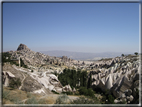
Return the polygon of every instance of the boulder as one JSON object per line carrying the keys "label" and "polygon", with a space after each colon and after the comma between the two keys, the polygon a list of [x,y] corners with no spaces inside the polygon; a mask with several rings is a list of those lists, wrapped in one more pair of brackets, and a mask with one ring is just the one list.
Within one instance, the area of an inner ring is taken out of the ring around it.
{"label": "boulder", "polygon": [[72,92],[72,89],[69,84],[64,87],[63,88],[63,92]]}
{"label": "boulder", "polygon": [[127,89],[125,92],[126,96],[130,96],[132,94],[132,90],[131,89]]}
{"label": "boulder", "polygon": [[133,101],[134,97],[131,95],[126,97],[127,99],[127,101]]}

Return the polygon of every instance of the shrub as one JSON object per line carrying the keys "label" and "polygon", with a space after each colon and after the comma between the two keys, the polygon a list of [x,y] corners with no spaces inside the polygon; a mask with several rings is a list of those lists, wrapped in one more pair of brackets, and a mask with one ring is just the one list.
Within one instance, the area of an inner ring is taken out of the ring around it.
{"label": "shrub", "polygon": [[21,104],[23,103],[19,100],[21,99],[16,96],[10,95],[10,91],[7,91],[3,90],[2,97],[2,98],[6,99],[4,100],[3,99],[3,104],[5,104],[5,101],[6,100],[8,100],[14,103],[15,104]]}
{"label": "shrub", "polygon": [[68,96],[65,94],[61,94],[57,99],[55,104],[67,104],[67,101],[70,100]]}
{"label": "shrub", "polygon": [[33,72],[33,70],[30,71]]}
{"label": "shrub", "polygon": [[88,96],[92,97],[93,99],[95,97],[94,92],[90,87],[88,90]]}
{"label": "shrub", "polygon": [[120,55],[123,57],[124,57],[124,54]]}
{"label": "shrub", "polygon": [[21,86],[21,82],[19,78],[12,78],[9,84],[10,87],[13,88],[19,88],[17,87]]}
{"label": "shrub", "polygon": [[31,93],[28,92],[27,95],[28,99],[29,98],[31,97]]}
{"label": "shrub", "polygon": [[86,97],[81,97],[77,99],[70,102],[72,104],[98,104],[99,102],[97,100],[85,98]]}
{"label": "shrub", "polygon": [[20,100],[21,99],[16,96],[10,96],[8,99],[15,104],[22,104],[24,102],[20,101]]}
{"label": "shrub", "polygon": [[88,91],[87,88],[83,87],[80,87],[79,90],[80,95],[88,95]]}
{"label": "shrub", "polygon": [[112,95],[108,89],[106,89],[104,93],[103,91],[103,95],[102,93],[103,96],[101,100],[102,102],[102,104],[114,104],[114,98],[113,93]]}
{"label": "shrub", "polygon": [[133,53],[136,55],[138,55],[138,52]]}
{"label": "shrub", "polygon": [[34,97],[31,98],[26,101],[26,104],[38,104],[38,100]]}
{"label": "shrub", "polygon": [[7,99],[9,98],[10,91],[7,91],[3,90],[2,97],[2,98]]}
{"label": "shrub", "polygon": [[108,102],[106,103],[110,104],[114,104],[114,97],[111,95],[109,95],[108,98]]}
{"label": "shrub", "polygon": [[48,102],[44,99],[39,99],[38,104],[46,104]]}
{"label": "shrub", "polygon": [[62,94],[73,95],[73,92],[62,92]]}

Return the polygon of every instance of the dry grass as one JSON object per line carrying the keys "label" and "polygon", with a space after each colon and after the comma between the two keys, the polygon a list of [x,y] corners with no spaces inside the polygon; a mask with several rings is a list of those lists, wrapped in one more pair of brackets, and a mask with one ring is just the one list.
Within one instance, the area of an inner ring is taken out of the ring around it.
{"label": "dry grass", "polygon": [[[39,104],[54,104],[56,102],[56,98],[54,97],[49,96],[48,98],[48,96],[46,97],[47,96],[43,97],[43,96],[39,94],[35,94],[24,91],[17,89],[13,89],[9,87],[3,87],[3,91],[8,93],[8,97],[3,98],[2,103],[5,104],[20,104],[18,103],[22,104],[27,102],[27,100],[29,100],[33,98],[35,98],[35,102]],[[24,101],[25,100],[25,102],[21,102]]]}
{"label": "dry grass", "polygon": [[39,103],[40,101],[40,104],[53,104],[57,101],[56,100],[55,98],[43,98],[45,99],[40,99]]}
{"label": "dry grass", "polygon": [[27,98],[32,96],[35,97],[39,98],[37,97],[41,97],[41,95],[33,94],[31,94],[31,96],[29,96],[29,93],[18,89],[13,89],[9,87],[3,87],[3,93],[9,92],[8,95],[8,97],[3,98],[3,104],[13,104],[17,103],[15,104],[19,103],[23,103],[20,101],[27,99],[29,99]]}

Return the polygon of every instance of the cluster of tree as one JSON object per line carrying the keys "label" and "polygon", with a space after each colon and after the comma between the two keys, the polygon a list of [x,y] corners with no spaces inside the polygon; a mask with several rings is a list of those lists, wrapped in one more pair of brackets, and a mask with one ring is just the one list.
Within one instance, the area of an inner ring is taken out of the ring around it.
{"label": "cluster of tree", "polygon": [[72,87],[78,87],[77,84],[81,87],[82,86],[83,87],[87,87],[87,71],[83,71],[79,70],[77,71],[73,69],[65,69],[64,68],[63,73],[59,74],[58,77],[59,80],[63,86],[68,85],[68,84]]}
{"label": "cluster of tree", "polygon": [[130,104],[139,104],[139,91],[136,87],[136,90],[133,101],[130,102]]}
{"label": "cluster of tree", "polygon": [[114,96],[108,91],[110,90],[106,90],[103,94],[102,103],[105,104],[115,104],[114,101]]}
{"label": "cluster of tree", "polygon": [[[136,52],[133,54],[137,55],[140,53]],[[126,55],[122,54],[120,55],[123,57]]]}
{"label": "cluster of tree", "polygon": [[10,59],[11,58],[11,54],[7,53],[9,52],[6,52],[2,53],[2,64],[3,66],[5,62],[10,62],[10,64],[14,64],[18,66],[20,64],[18,64]]}
{"label": "cluster of tree", "polygon": [[93,88],[88,88],[88,89],[85,87],[80,87],[79,90],[79,94],[81,95],[90,96],[91,98],[95,98],[95,94],[94,96],[95,92],[91,89]]}
{"label": "cluster of tree", "polygon": [[[7,52],[3,52],[5,53],[2,53],[2,64],[3,66],[5,62],[10,62],[10,64],[14,64],[18,66],[20,65],[18,64],[12,60],[11,59],[11,54]],[[21,58],[20,59],[21,67],[27,68],[27,64],[26,66]]]}

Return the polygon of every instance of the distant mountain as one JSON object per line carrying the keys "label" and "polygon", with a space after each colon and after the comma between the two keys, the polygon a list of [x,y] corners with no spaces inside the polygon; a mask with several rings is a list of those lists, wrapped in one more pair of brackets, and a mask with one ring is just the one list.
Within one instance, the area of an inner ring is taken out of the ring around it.
{"label": "distant mountain", "polygon": [[110,58],[114,57],[121,56],[122,53],[113,52],[109,52],[97,53],[90,53],[80,52],[76,52],[64,51],[56,50],[54,51],[39,51],[42,53],[46,54],[50,56],[56,56],[57,57],[66,56],[72,59],[79,60],[98,60],[102,58]]}

